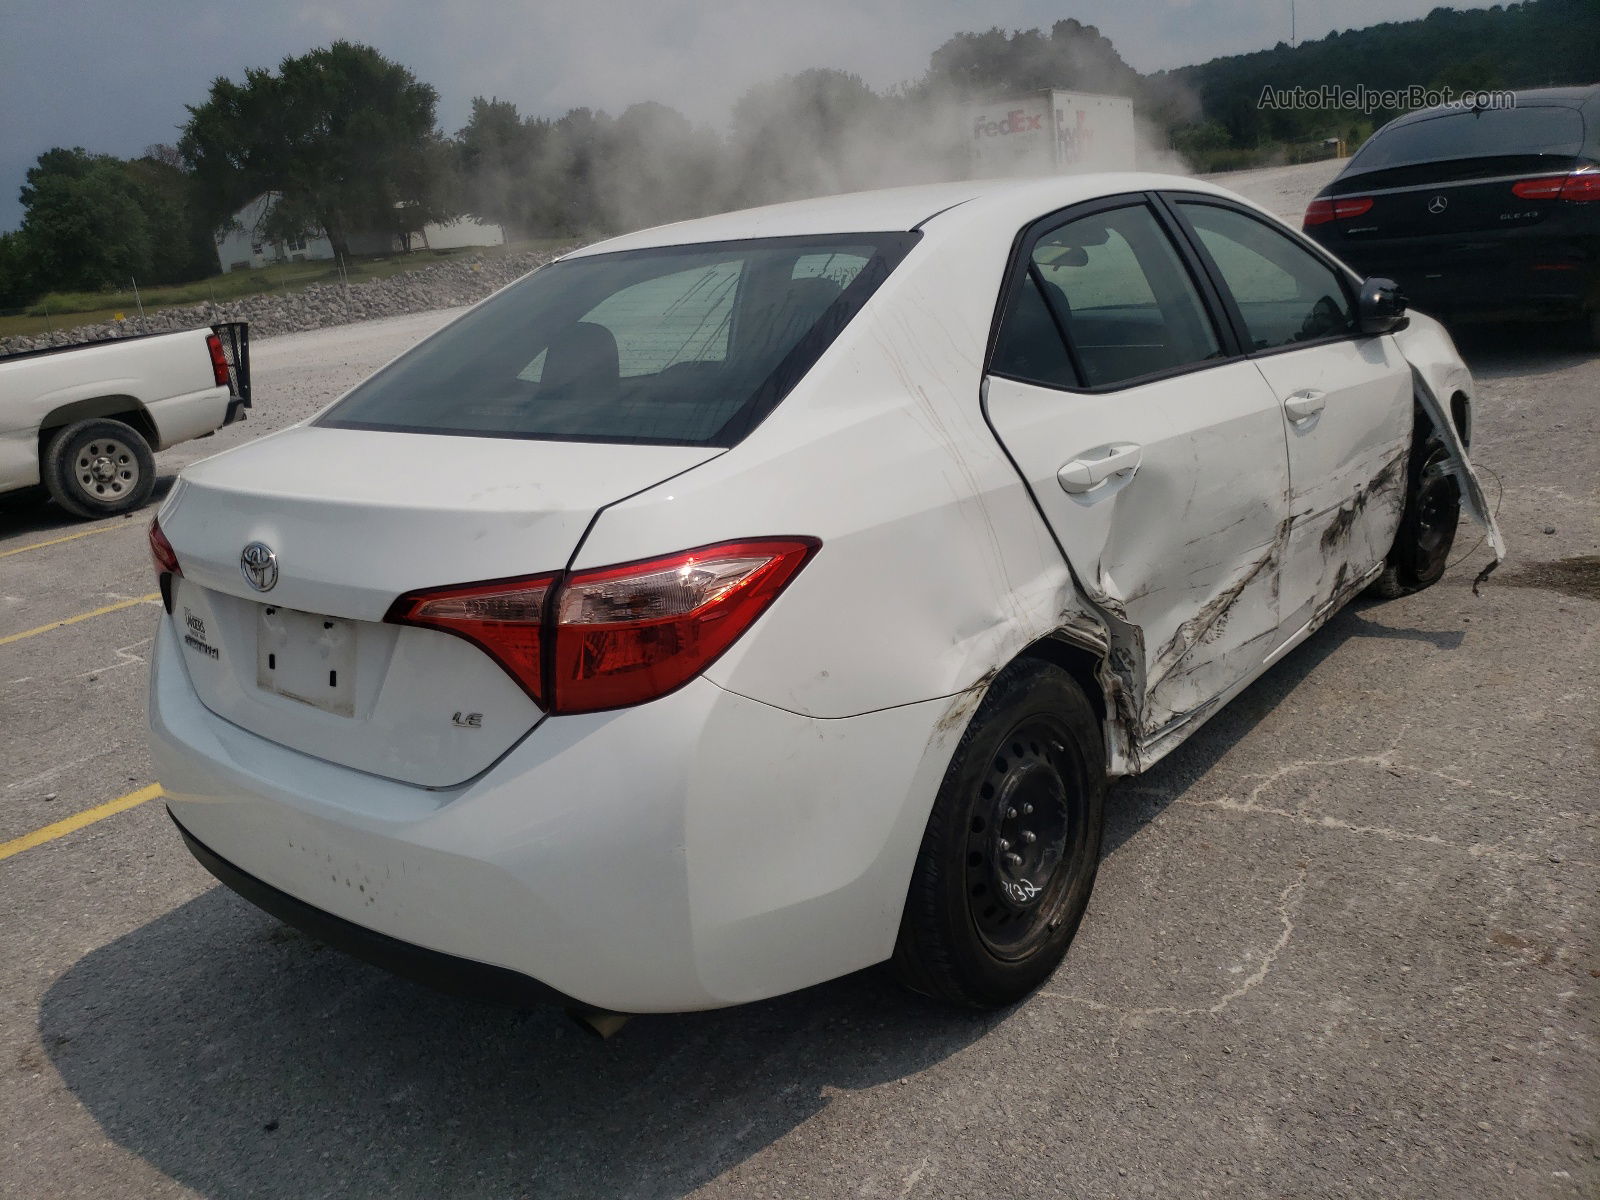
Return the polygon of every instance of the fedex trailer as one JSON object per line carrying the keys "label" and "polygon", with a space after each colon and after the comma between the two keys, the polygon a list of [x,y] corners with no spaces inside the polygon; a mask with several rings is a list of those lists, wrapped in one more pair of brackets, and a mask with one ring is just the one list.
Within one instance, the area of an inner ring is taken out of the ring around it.
{"label": "fedex trailer", "polygon": [[970,106],[968,114],[974,174],[982,177],[1043,174],[1090,170],[1130,170],[1136,168],[1133,104],[1129,98],[1050,89],[1010,100]]}

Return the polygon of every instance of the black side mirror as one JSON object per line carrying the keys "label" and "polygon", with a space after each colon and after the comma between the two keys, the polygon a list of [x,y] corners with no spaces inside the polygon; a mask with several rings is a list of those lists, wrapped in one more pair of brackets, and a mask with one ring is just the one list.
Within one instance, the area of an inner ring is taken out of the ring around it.
{"label": "black side mirror", "polygon": [[1358,303],[1358,326],[1361,333],[1371,335],[1393,332],[1403,329],[1410,323],[1406,315],[1406,299],[1394,281],[1383,277],[1370,277],[1363,282]]}

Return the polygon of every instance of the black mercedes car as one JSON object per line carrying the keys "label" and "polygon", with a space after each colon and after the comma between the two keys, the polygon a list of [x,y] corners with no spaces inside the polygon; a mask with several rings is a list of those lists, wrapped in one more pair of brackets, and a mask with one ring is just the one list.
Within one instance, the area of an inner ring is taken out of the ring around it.
{"label": "black mercedes car", "polygon": [[1518,91],[1514,107],[1437,107],[1406,114],[1380,128],[1310,204],[1304,218],[1304,231],[1363,274],[1393,277],[1414,307],[1445,318],[1535,318],[1571,321],[1591,346],[1600,346],[1600,86]]}

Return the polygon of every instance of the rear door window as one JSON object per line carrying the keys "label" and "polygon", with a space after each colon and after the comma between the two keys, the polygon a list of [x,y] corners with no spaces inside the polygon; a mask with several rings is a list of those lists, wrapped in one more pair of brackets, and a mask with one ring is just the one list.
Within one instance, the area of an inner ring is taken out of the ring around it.
{"label": "rear door window", "polygon": [[1240,310],[1252,349],[1265,350],[1350,334],[1355,330],[1355,312],[1337,272],[1285,234],[1254,218],[1217,205],[1180,201],[1176,202],[1215,264]]}
{"label": "rear door window", "polygon": [[1197,289],[1173,245],[1148,207],[1140,203],[1075,219],[1041,235],[1031,247],[1027,269],[997,338],[992,370],[1018,378],[1054,386],[1107,387],[1219,357],[1223,349]]}
{"label": "rear door window", "polygon": [[322,425],[445,434],[701,445],[731,445],[782,399],[915,242],[917,234],[869,234],[832,238],[774,239],[586,256],[551,265],[501,292],[364,383],[320,419]]}

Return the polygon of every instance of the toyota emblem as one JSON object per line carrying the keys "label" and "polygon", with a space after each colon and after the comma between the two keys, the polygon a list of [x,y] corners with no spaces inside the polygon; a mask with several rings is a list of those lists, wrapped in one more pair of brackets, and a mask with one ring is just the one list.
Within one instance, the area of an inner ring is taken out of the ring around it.
{"label": "toyota emblem", "polygon": [[1445,211],[1449,202],[1447,197],[1443,195],[1435,195],[1428,201],[1428,211],[1433,214],[1437,215]]}
{"label": "toyota emblem", "polygon": [[256,541],[245,546],[241,554],[240,564],[242,574],[251,587],[258,592],[270,591],[278,580],[278,562],[276,553],[264,543]]}

